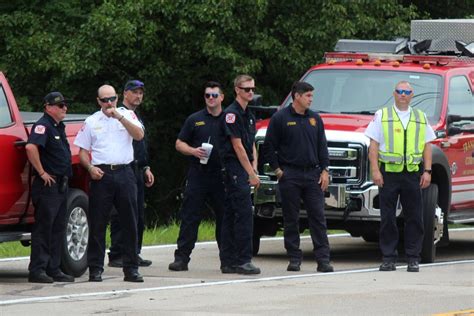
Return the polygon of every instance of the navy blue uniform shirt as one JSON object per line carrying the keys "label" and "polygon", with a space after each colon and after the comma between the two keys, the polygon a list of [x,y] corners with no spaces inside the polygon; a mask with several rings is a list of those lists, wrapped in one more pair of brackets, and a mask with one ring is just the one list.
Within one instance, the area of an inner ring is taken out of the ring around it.
{"label": "navy blue uniform shirt", "polygon": [[72,177],[71,156],[70,147],[65,132],[65,126],[63,122],[57,123],[51,116],[45,113],[33,126],[27,142],[38,146],[41,164],[46,172],[51,175]]}
{"label": "navy blue uniform shirt", "polygon": [[[132,144],[134,152],[134,160],[139,168],[142,168],[148,165],[148,154],[146,142],[147,142],[146,136],[146,132],[145,135],[142,140],[136,141],[138,140],[133,140]],[[140,122],[144,126],[144,130],[145,128],[144,124],[142,120],[138,115],[136,112],[134,112]],[[128,109],[127,106],[122,103],[122,106]]]}
{"label": "navy blue uniform shirt", "polygon": [[256,131],[255,122],[255,118],[247,106],[245,112],[236,100],[225,109],[222,120],[223,124],[221,138],[222,157],[224,161],[238,158],[233,148],[230,138],[232,137],[241,139],[244,148],[251,163],[254,159],[253,154],[253,147],[255,140]]}
{"label": "navy blue uniform shirt", "polygon": [[282,165],[287,165],[304,168],[318,166],[323,169],[329,166],[329,158],[327,144],[323,122],[318,114],[308,109],[303,115],[296,113],[292,105],[290,105],[275,113],[272,117],[267,130],[264,146],[264,152],[265,160],[269,162],[271,167],[275,170]]}
{"label": "navy blue uniform shirt", "polygon": [[[186,120],[177,138],[192,147],[201,147],[201,144],[209,142],[214,146],[207,164],[209,169],[221,168],[221,162],[219,156],[219,138],[220,120],[222,113],[218,116],[214,116],[208,112],[207,107],[190,115]],[[193,156],[188,156],[192,165],[200,165],[199,159]]]}

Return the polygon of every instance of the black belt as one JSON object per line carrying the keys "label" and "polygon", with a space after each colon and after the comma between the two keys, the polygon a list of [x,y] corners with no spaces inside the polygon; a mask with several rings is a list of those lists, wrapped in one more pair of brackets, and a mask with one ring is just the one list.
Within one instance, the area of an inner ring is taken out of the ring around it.
{"label": "black belt", "polygon": [[113,171],[122,169],[130,166],[130,164],[102,164],[98,165],[95,165],[95,167],[97,167],[103,170],[104,171]]}
{"label": "black belt", "polygon": [[319,166],[317,165],[315,165],[301,166],[290,164],[282,164],[283,170],[286,166],[287,167],[291,169],[302,171],[306,172],[311,171],[318,169],[319,169]]}

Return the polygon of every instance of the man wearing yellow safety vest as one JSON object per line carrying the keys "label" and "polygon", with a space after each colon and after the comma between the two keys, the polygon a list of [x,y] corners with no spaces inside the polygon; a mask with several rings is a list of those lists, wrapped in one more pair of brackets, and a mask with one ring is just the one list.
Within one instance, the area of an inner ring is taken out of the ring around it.
{"label": "man wearing yellow safety vest", "polygon": [[418,272],[423,236],[422,201],[421,190],[429,186],[431,181],[432,150],[428,143],[436,138],[434,133],[424,113],[420,110],[410,107],[410,102],[413,97],[413,90],[409,82],[401,81],[396,84],[393,94],[395,105],[377,111],[372,122],[368,126],[364,134],[370,138],[369,157],[373,182],[379,186],[379,196],[381,216],[379,243],[383,257],[383,261],[379,269],[381,271],[396,271],[397,247],[399,235],[396,218],[396,208],[399,196],[403,210],[405,250],[406,254],[408,272]]}

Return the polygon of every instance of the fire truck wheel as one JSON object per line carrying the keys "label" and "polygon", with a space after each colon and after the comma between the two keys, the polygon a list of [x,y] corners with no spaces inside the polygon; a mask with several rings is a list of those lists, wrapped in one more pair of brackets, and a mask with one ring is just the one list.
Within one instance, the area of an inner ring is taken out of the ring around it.
{"label": "fire truck wheel", "polygon": [[68,195],[66,219],[65,223],[66,227],[63,242],[61,264],[61,268],[63,272],[76,277],[80,277],[87,270],[87,253],[89,233],[88,216],[88,197],[83,191],[76,189],[70,189]]}
{"label": "fire truck wheel", "polygon": [[426,263],[430,263],[434,262],[436,254],[436,245],[434,242],[435,219],[435,210],[437,206],[438,202],[438,188],[437,184],[431,184],[428,188],[424,189],[422,193],[423,205],[423,214],[424,232],[424,236],[422,245],[421,258],[421,262]]}

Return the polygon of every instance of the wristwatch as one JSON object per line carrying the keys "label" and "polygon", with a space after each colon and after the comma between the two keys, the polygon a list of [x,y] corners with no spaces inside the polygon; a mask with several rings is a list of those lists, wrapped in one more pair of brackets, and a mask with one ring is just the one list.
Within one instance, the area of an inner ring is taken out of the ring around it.
{"label": "wristwatch", "polygon": [[432,172],[432,169],[424,169],[424,171],[422,172],[430,174],[431,176]]}
{"label": "wristwatch", "polygon": [[328,172],[329,174],[329,167],[327,166],[323,168],[323,170]]}

